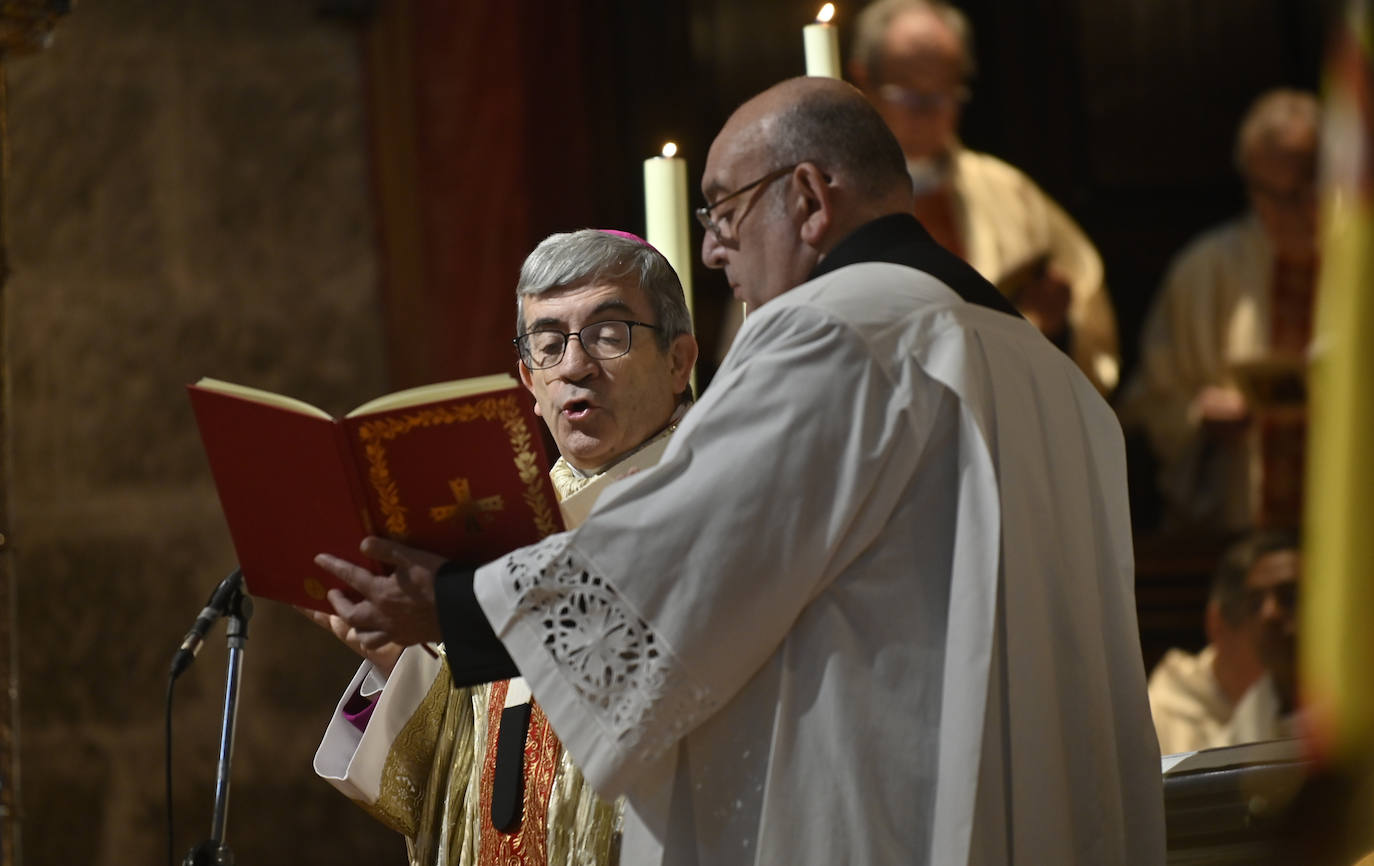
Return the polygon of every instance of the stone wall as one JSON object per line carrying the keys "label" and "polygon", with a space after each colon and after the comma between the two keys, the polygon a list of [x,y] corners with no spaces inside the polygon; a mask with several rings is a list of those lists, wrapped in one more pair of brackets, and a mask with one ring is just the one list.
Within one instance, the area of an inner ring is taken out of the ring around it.
{"label": "stone wall", "polygon": [[[205,597],[235,561],[182,386],[205,374],[279,390],[339,413],[385,389],[356,25],[320,17],[311,0],[113,0],[79,4],[43,54],[9,61],[11,181],[7,194],[13,274],[5,289],[12,393],[12,533],[19,600],[22,851],[24,864],[151,863],[164,860],[163,715],[168,660]],[[244,669],[227,838],[240,863],[403,863],[401,841],[312,775],[309,763],[325,720],[356,662],[348,651],[290,609],[263,602],[252,622]],[[175,694],[176,857],[208,835],[225,658],[220,627]]]}

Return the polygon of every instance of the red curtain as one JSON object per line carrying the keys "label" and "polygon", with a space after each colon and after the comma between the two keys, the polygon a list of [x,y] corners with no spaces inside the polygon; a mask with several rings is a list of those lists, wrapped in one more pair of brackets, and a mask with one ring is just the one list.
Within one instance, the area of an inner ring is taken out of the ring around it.
{"label": "red curtain", "polygon": [[593,179],[598,173],[590,137],[598,124],[590,89],[593,59],[583,33],[592,3],[492,3],[475,0],[388,0],[380,3],[364,37],[366,88],[381,263],[382,307],[392,388],[514,369],[514,287],[522,258],[547,233],[595,224]]}

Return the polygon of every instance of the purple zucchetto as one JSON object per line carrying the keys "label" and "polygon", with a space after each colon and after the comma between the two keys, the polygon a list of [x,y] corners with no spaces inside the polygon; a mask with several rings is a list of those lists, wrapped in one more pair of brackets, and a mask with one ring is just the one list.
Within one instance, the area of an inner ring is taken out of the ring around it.
{"label": "purple zucchetto", "polygon": [[645,239],[632,233],[620,230],[610,229],[597,229],[602,233],[622,238],[636,242],[645,246],[657,253],[663,254]]}

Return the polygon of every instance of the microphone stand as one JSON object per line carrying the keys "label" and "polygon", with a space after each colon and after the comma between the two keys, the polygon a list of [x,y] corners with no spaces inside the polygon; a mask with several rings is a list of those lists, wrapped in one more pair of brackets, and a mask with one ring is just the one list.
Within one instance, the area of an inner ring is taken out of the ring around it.
{"label": "microphone stand", "polygon": [[226,684],[215,790],[215,799],[210,838],[193,847],[183,861],[183,866],[231,866],[234,862],[233,852],[224,841],[230,782],[230,774],[243,653],[248,636],[247,623],[252,614],[252,599],[239,587],[235,588],[225,611],[228,652]]}

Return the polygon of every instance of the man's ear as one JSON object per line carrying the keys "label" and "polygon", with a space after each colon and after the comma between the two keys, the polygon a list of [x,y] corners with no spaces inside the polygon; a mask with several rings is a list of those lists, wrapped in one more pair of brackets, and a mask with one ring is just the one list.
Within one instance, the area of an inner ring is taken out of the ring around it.
{"label": "man's ear", "polygon": [[[521,360],[517,364],[519,378],[523,386],[533,394],[534,393],[532,373]],[[542,413],[540,405],[536,395],[534,410],[536,415],[542,417]]]}
{"label": "man's ear", "polygon": [[804,242],[814,248],[819,248],[828,233],[833,222],[835,205],[833,179],[813,163],[803,162],[794,169],[792,177],[795,183],[796,197],[793,202],[794,213],[799,235]]}
{"label": "man's ear", "polygon": [[669,348],[669,370],[675,395],[685,391],[690,381],[691,373],[699,353],[699,347],[695,337],[690,334],[682,334],[675,337]]}

